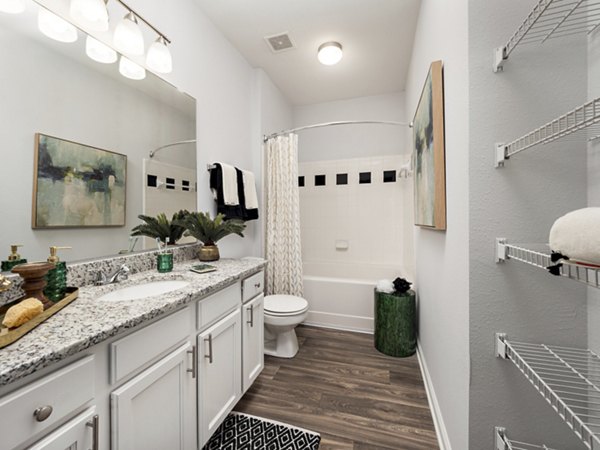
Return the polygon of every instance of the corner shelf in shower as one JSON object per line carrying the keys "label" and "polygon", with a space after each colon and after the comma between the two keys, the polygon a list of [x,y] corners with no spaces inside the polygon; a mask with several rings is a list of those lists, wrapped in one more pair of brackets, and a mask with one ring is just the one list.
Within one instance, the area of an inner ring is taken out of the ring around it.
{"label": "corner shelf in shower", "polygon": [[542,251],[538,251],[518,245],[510,244],[503,238],[496,238],[496,262],[503,262],[509,260],[515,260],[538,268],[543,269],[548,273],[547,268],[554,265],[560,276],[568,278],[593,287],[600,288],[600,268],[564,261],[559,265],[551,261],[550,254]]}
{"label": "corner shelf in shower", "polygon": [[501,427],[495,427],[495,450],[555,450],[543,444],[537,445],[511,439],[510,440],[508,436],[505,428]]}
{"label": "corner shelf in shower", "polygon": [[600,450],[600,416],[598,412],[600,407],[600,359],[597,354],[589,350],[510,341],[504,333],[496,333],[496,356],[511,361],[573,431],[589,450]]}
{"label": "corner shelf in shower", "polygon": [[537,43],[542,44],[550,40],[580,34],[589,34],[600,27],[600,0],[540,0],[504,45],[494,50],[493,72],[501,72],[506,61],[516,48],[523,45]]}
{"label": "corner shelf in shower", "polygon": [[[600,98],[597,98],[570,111],[556,119],[514,140],[507,144],[503,143],[496,144],[495,153],[495,167],[503,167],[505,162],[512,156],[536,146],[549,143],[596,125],[600,122]],[[598,139],[598,135],[588,139],[591,141]]]}

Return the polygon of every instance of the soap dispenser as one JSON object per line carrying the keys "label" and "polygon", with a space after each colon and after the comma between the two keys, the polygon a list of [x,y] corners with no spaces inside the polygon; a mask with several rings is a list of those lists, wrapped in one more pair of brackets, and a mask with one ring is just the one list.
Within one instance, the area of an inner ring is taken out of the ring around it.
{"label": "soap dispenser", "polygon": [[1,262],[1,271],[10,271],[15,266],[21,264],[27,263],[27,260],[21,257],[17,252],[18,248],[24,246],[19,244],[11,245],[11,253],[6,260]]}
{"label": "soap dispenser", "polygon": [[53,302],[57,302],[63,299],[66,295],[67,281],[67,270],[66,263],[60,260],[57,254],[57,250],[69,249],[72,247],[66,247],[50,246],[50,255],[47,259],[47,262],[55,264],[54,269],[51,269],[46,276],[47,284],[46,288],[44,290],[44,294]]}

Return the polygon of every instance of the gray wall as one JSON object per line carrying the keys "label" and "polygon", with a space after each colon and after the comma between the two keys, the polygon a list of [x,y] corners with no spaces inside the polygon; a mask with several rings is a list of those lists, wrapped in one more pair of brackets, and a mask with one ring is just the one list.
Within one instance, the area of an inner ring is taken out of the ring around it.
{"label": "gray wall", "polygon": [[544,443],[554,448],[584,449],[572,432],[511,363],[494,357],[494,332],[503,331],[515,340],[586,348],[587,340],[585,288],[577,283],[551,276],[540,270],[513,261],[498,266],[494,261],[494,239],[501,236],[522,243],[546,243],[553,220],[569,211],[586,205],[586,145],[568,140],[513,156],[504,169],[494,169],[494,143],[511,140],[557,117],[584,102],[586,95],[586,41],[556,40],[543,46],[526,46],[516,50],[507,63],[504,74],[493,74],[491,67],[493,49],[506,41],[537,2],[533,0],[518,2],[511,0],[486,1],[469,0],[469,174],[470,346],[471,368],[469,404],[469,449],[491,448],[493,427],[499,425],[506,426],[511,436],[535,443]]}
{"label": "gray wall", "polygon": [[[468,448],[469,381],[468,302],[469,271],[468,244],[469,227],[468,218],[468,125],[468,106],[467,1],[422,0],[406,89],[406,116],[413,117],[431,62],[441,59],[444,63],[445,101],[445,122],[447,221],[447,232],[442,232],[415,227],[416,283],[419,306],[419,342],[421,355],[429,382],[434,417],[448,449],[463,450]],[[476,446],[472,449],[490,448]]]}

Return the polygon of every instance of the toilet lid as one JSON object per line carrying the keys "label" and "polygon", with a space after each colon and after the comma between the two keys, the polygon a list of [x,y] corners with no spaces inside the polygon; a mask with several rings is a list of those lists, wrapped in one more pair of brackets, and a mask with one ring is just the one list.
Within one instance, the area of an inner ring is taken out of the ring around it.
{"label": "toilet lid", "polygon": [[308,307],[307,301],[303,298],[291,295],[271,295],[264,298],[264,310],[276,314],[281,314],[292,313],[304,310]]}

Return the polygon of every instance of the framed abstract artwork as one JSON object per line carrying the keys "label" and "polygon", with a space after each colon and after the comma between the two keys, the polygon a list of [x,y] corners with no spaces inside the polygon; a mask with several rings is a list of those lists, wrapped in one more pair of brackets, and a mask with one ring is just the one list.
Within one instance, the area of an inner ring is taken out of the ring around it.
{"label": "framed abstract artwork", "polygon": [[437,230],[446,230],[446,204],[445,169],[444,100],[443,73],[443,61],[436,61],[431,64],[414,117],[413,122],[414,180],[415,225]]}
{"label": "framed abstract artwork", "polygon": [[35,136],[33,197],[32,208],[32,228],[116,227],[125,225],[127,156],[113,152],[38,133]]}

